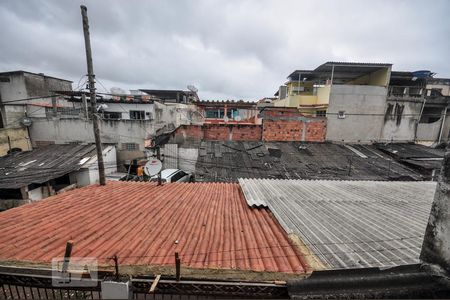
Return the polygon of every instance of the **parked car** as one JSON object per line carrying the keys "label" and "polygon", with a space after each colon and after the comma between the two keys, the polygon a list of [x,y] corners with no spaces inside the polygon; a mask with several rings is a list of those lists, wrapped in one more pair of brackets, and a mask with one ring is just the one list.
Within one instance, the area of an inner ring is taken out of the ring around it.
{"label": "parked car", "polygon": [[[166,183],[177,182],[193,182],[194,178],[192,174],[187,173],[179,169],[165,169],[161,171],[161,176],[162,182],[168,182]],[[156,181],[158,177],[157,176],[153,176],[151,181]]]}

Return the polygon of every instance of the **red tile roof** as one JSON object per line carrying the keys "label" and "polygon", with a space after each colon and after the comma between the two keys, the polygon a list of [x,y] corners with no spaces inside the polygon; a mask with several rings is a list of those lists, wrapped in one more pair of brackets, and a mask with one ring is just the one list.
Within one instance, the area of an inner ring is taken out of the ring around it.
{"label": "red tile roof", "polygon": [[287,235],[266,209],[251,209],[247,205],[239,185],[234,183],[176,183],[159,186],[149,183],[110,182],[105,186],[94,185],[78,189],[0,213],[0,261],[11,261],[50,262],[53,257],[62,257],[67,240],[74,240],[73,257],[97,257],[100,263],[106,264],[107,258],[117,254],[121,265],[174,265],[174,252],[179,252],[182,266],[194,268],[234,269],[294,273],[305,273],[309,268],[304,258],[292,244]]}

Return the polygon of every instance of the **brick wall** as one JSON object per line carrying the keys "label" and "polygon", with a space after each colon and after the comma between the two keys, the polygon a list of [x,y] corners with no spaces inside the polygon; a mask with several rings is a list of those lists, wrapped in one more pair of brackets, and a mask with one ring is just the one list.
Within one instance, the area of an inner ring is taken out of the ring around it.
{"label": "brick wall", "polygon": [[203,139],[204,137],[204,133],[201,125],[180,125],[182,126],[178,127],[174,134],[173,138],[175,139],[175,142],[180,142],[186,140],[191,140],[198,141]]}
{"label": "brick wall", "polygon": [[325,119],[320,120],[316,121],[311,121],[307,123],[305,134],[305,141],[322,142],[326,141],[325,140],[326,134],[327,123]]}
{"label": "brick wall", "polygon": [[[298,117],[298,112],[292,111],[272,111],[267,111],[272,115],[263,120],[263,125],[218,124],[190,125],[180,126],[175,132],[173,142],[181,142],[185,140],[192,140],[199,141],[204,140],[227,141],[306,141],[321,142],[325,141],[327,123],[325,118],[309,118],[302,116]],[[282,117],[278,117],[277,114],[283,112]]]}
{"label": "brick wall", "polygon": [[204,124],[203,126],[195,125],[184,125],[179,127],[175,132],[173,138],[173,142],[181,142],[184,140],[192,140],[197,141],[204,140],[235,141],[257,141],[261,140],[262,134],[262,125],[250,125],[228,124]]}
{"label": "brick wall", "polygon": [[290,120],[272,120],[268,119],[263,121],[262,141],[308,141],[321,142],[325,141],[326,131],[326,120],[324,119]]}
{"label": "brick wall", "polygon": [[304,123],[296,120],[264,120],[263,123],[262,141],[298,141],[302,139]]}
{"label": "brick wall", "polygon": [[229,125],[209,124],[203,126],[204,134],[204,139],[207,140],[212,140],[225,141],[230,140],[230,132],[231,130],[233,125]]}
{"label": "brick wall", "polygon": [[303,114],[299,112],[297,108],[284,108],[282,107],[278,108],[274,107],[270,107],[270,108],[264,110],[260,113],[260,117],[262,117],[266,119],[279,118],[283,118],[283,117],[287,118],[292,117],[299,117],[303,116]]}
{"label": "brick wall", "polygon": [[235,141],[260,141],[262,138],[262,126],[260,125],[236,125],[238,126],[233,126],[231,134],[232,134],[232,140]]}

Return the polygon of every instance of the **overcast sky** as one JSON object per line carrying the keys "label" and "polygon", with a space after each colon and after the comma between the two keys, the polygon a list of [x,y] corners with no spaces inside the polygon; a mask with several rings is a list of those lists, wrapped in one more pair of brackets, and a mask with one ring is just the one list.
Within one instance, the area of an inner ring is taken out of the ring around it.
{"label": "overcast sky", "polygon": [[[118,87],[126,90],[140,88],[185,89],[188,84],[197,85],[201,99],[235,99],[256,100],[273,94],[293,70],[314,68],[327,60],[394,63],[393,69],[412,71],[422,69],[432,70],[440,77],[450,77],[450,1],[298,1],[229,1],[196,0],[190,1],[95,1],[87,2],[90,25],[95,74],[107,89]],[[79,4],[84,1],[48,1],[2,1],[0,5],[0,25],[2,29],[0,45],[0,71],[23,69],[73,80],[75,90],[80,79],[86,72],[85,53]],[[99,91],[105,91],[100,84]]]}

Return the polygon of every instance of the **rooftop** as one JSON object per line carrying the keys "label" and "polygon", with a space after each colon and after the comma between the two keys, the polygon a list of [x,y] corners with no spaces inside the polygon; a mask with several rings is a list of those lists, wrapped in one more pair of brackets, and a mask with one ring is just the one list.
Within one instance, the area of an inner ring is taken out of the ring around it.
{"label": "rooftop", "polygon": [[382,69],[389,68],[393,65],[392,64],[380,63],[369,63],[347,62],[335,62],[331,61],[323,64],[319,66],[313,70],[296,70],[287,77],[292,81],[311,80],[315,79],[320,80],[325,80],[330,78],[333,73],[333,83],[344,83],[353,80],[362,76]]}
{"label": "rooftop", "polygon": [[433,148],[418,144],[402,143],[393,143],[389,144],[377,144],[376,147],[380,150],[396,159],[400,162],[412,168],[425,171],[440,170],[445,151],[444,149]]}
{"label": "rooftop", "polygon": [[68,80],[51,76],[49,76],[43,73],[35,73],[21,70],[18,70],[14,71],[0,72],[0,76],[10,75],[15,74],[21,74],[25,73],[34,75],[39,76],[55,79],[64,81],[69,82],[74,82],[69,80]]}
{"label": "rooftop", "polygon": [[217,106],[221,107],[226,104],[230,106],[233,106],[245,108],[256,108],[256,102],[251,101],[237,100],[238,101],[232,100],[222,100],[224,101],[216,100],[202,100],[192,102],[198,106]]}
{"label": "rooftop", "polygon": [[[106,103],[129,103],[133,104],[138,103],[145,103],[143,104],[152,103],[158,99],[153,97],[149,95],[143,95],[121,94],[113,94],[97,93],[96,98],[97,102]],[[82,91],[53,91],[60,95],[66,96],[70,101],[77,102],[81,102],[83,93],[86,97],[86,101],[90,102],[90,92]]]}
{"label": "rooftop", "polygon": [[174,252],[179,252],[182,266],[182,274],[208,274],[223,278],[233,277],[233,272],[241,276],[258,276],[261,272],[275,274],[283,273],[301,275],[310,270],[303,257],[280,226],[266,209],[254,210],[248,207],[238,184],[210,183],[174,183],[161,186],[146,182],[125,182],[115,181],[103,186],[94,185],[61,194],[0,213],[0,227],[2,231],[0,238],[0,262],[50,263],[52,258],[63,255],[67,240],[74,240],[72,256],[97,257],[101,266],[111,266],[108,257],[117,254],[122,272],[128,267],[136,273],[139,266],[144,267],[147,272],[174,267]]}
{"label": "rooftop", "polygon": [[41,147],[30,151],[18,152],[12,153],[6,156],[0,157],[0,189],[15,189],[35,183],[40,184],[52,179],[57,178],[81,168],[84,162],[86,162],[95,155],[95,145],[90,144],[86,145],[76,144],[66,144],[62,145],[50,145]]}
{"label": "rooftop", "polygon": [[170,90],[150,89],[141,89],[139,90],[149,95],[154,96],[163,100],[176,100],[180,103],[183,99],[178,97],[185,95],[183,96],[192,96],[197,99],[198,99],[197,93],[192,91],[176,90]]}
{"label": "rooftop", "polygon": [[298,180],[239,179],[249,207],[268,207],[286,231],[298,235],[311,250],[331,269],[349,268],[380,267],[419,263],[419,255],[436,187],[436,182],[403,182],[355,181]]}
{"label": "rooftop", "polygon": [[[238,178],[302,179],[330,179],[353,180],[422,180],[422,176],[392,159],[390,156],[369,145],[342,145],[326,143],[278,142],[238,142],[204,141],[200,143],[186,142],[179,146],[183,148],[198,148],[198,156],[195,165],[196,180],[209,181],[237,182]],[[185,158],[179,157],[180,162]]]}

